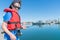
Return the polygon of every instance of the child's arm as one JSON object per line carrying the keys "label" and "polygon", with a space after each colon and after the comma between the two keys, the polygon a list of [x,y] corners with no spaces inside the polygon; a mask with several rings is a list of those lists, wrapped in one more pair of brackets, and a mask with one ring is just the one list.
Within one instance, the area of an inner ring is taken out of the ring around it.
{"label": "child's arm", "polygon": [[2,23],[2,28],[4,31],[5,32],[9,35],[12,40],[16,40],[15,34],[14,36],[7,28],[7,23],[5,22]]}

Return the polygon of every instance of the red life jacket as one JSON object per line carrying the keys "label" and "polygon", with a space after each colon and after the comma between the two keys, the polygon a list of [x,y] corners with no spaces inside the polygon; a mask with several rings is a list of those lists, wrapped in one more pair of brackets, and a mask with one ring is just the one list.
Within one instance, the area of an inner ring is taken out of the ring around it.
{"label": "red life jacket", "polygon": [[6,12],[11,12],[12,16],[11,19],[7,22],[7,26],[8,30],[13,30],[17,28],[21,28],[21,22],[20,24],[21,20],[20,17],[17,11],[13,9],[7,8],[3,11]]}

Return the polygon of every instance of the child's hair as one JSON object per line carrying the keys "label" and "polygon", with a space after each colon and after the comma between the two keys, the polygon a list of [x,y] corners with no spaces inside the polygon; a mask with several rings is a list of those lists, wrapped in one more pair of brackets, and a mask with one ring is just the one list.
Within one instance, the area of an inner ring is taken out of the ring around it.
{"label": "child's hair", "polygon": [[11,5],[13,5],[15,3],[19,3],[21,7],[21,0],[16,0],[18,1],[15,0],[11,3],[12,4],[8,7],[12,9],[12,6]]}

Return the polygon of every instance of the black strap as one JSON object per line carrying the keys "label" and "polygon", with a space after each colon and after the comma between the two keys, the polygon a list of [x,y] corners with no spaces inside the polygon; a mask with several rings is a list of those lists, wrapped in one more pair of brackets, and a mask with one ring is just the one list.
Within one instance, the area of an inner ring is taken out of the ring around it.
{"label": "black strap", "polygon": [[19,22],[9,22],[8,20],[8,24],[18,24],[16,23],[22,24]]}

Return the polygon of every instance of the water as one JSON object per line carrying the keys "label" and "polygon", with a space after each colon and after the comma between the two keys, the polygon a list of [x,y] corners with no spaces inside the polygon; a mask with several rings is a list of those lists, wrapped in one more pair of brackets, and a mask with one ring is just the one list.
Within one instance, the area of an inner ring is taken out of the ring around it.
{"label": "water", "polygon": [[36,26],[29,26],[26,30],[22,30],[20,31],[24,34],[21,36],[20,35],[20,40],[60,40],[60,26],[58,25],[49,25],[51,26],[47,25],[45,25],[40,27]]}

